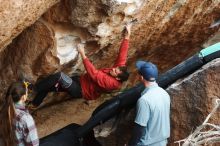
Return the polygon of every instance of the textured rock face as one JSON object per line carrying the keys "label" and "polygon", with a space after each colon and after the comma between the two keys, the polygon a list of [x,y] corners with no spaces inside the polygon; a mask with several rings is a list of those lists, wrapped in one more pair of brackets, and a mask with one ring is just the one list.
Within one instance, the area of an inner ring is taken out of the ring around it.
{"label": "textured rock face", "polygon": [[[93,1],[88,0],[84,1],[77,0],[73,1],[65,0],[60,3],[54,6],[51,10],[46,13],[43,17],[50,25],[55,31],[56,37],[58,44],[57,50],[60,52],[59,57],[61,60],[61,64],[68,62],[69,60],[64,61],[63,57],[73,59],[75,55],[70,55],[71,53],[66,52],[71,52],[74,54],[76,45],[76,43],[80,41],[86,44],[87,51],[89,55],[94,56],[93,61],[97,59],[96,53],[103,52],[99,50],[104,48],[108,49],[110,45],[114,42],[118,43],[118,38],[121,31],[125,23],[131,20],[137,13],[141,7],[143,0],[137,2],[132,0],[127,3],[121,3],[121,1],[101,1],[97,0]],[[65,54],[69,54],[68,57],[64,55]],[[109,51],[106,53],[110,53]]]}
{"label": "textured rock face", "polygon": [[[193,74],[184,79],[177,82],[171,85],[167,90],[170,94],[172,98],[171,99],[172,102],[171,107],[172,110],[171,115],[171,123],[172,127],[171,137],[170,141],[173,142],[182,139],[186,138],[196,127],[203,123],[208,114],[210,113],[214,106],[215,100],[219,99],[220,91],[219,87],[220,85],[220,78],[218,74],[220,73],[220,59],[217,59],[204,66],[199,70]],[[211,119],[210,123],[216,124],[218,125],[220,117],[219,111]]]}
{"label": "textured rock face", "polygon": [[0,85],[5,89],[8,85],[10,83],[14,80],[16,80],[22,76],[29,78],[32,80],[36,80],[38,76],[48,74],[53,72],[58,69],[59,65],[59,60],[56,56],[56,51],[55,47],[56,45],[54,41],[54,35],[53,31],[48,28],[43,22],[38,21],[34,25],[27,29],[13,41],[13,43],[8,46],[5,50],[1,52],[0,57],[0,71],[1,69],[0,76],[1,80]]}
{"label": "textured rock face", "polygon": [[0,29],[1,27],[0,34],[0,51],[2,51],[12,40],[13,39],[27,27],[32,24],[47,10],[56,3],[60,1],[58,0],[37,0],[39,1],[31,0],[27,1],[23,0],[10,0],[4,1],[6,0],[1,0],[0,3],[1,3],[0,10]]}
{"label": "textured rock face", "polygon": [[[130,44],[129,57],[128,63],[132,73],[134,69],[134,62],[138,59],[142,59],[149,60],[157,64],[161,72],[165,71],[201,49],[202,44],[218,30],[218,27],[212,28],[208,27],[218,18],[220,1],[205,1],[201,2],[193,0],[172,0],[166,1],[162,0],[156,1],[135,1],[131,0],[127,1],[123,0],[101,1],[98,0],[94,1],[64,0],[55,5],[48,11],[44,14],[41,20],[50,30],[54,32],[55,37],[52,43],[56,44],[52,50],[57,50],[54,55],[58,57],[60,61],[60,65],[66,64],[77,58],[76,45],[80,41],[86,44],[86,51],[90,59],[95,63],[97,67],[110,66],[114,61],[120,42],[120,35],[124,24],[134,18],[138,18],[138,23],[133,26]],[[40,1],[35,5],[40,4],[49,7],[49,2],[44,4]],[[12,25],[16,25],[18,23],[12,23],[11,20],[6,20]],[[68,69],[73,72],[78,66],[77,64],[74,68]],[[133,83],[135,76],[131,76],[131,80]],[[27,25],[23,25],[23,28],[32,23],[28,22]],[[51,6],[56,1],[50,1]],[[8,31],[2,29],[3,33]],[[22,1],[19,5],[23,6]],[[34,41],[31,43],[39,43]],[[53,65],[52,63],[47,66]],[[4,47],[6,45],[0,45]],[[1,21],[4,25],[6,24]],[[28,49],[33,49],[29,47]]]}
{"label": "textured rock face", "polygon": [[[76,57],[75,53],[75,44],[72,40],[76,42],[80,40],[86,44],[86,50],[91,60],[95,63],[97,67],[101,67],[108,66],[113,63],[120,43],[120,35],[124,24],[134,18],[138,18],[138,23],[133,26],[129,54],[129,61],[131,72],[133,72],[134,63],[137,59],[142,59],[149,60],[157,64],[161,72],[163,72],[172,67],[201,49],[202,44],[218,30],[218,27],[210,28],[209,27],[212,23],[218,19],[219,9],[219,1],[203,1],[202,3],[194,0],[172,0],[166,1],[162,0],[156,1],[93,1],[71,1],[65,0],[55,6],[42,17],[54,28],[54,30],[58,44],[57,50],[62,53],[58,56],[63,64],[66,58],[73,59]],[[59,41],[64,39],[65,44],[71,44],[66,46],[62,45],[59,45]],[[131,80],[134,80],[135,76],[131,76]],[[64,33],[60,32],[60,30],[66,31]],[[66,56],[64,59],[59,56]],[[64,55],[69,53],[74,55]]]}

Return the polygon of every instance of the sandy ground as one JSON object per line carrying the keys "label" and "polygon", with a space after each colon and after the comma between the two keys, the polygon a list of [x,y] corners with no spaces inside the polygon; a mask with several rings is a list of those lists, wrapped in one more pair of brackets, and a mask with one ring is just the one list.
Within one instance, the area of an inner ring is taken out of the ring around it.
{"label": "sandy ground", "polygon": [[[42,137],[47,135],[71,123],[76,123],[81,125],[87,121],[91,115],[92,111],[101,103],[101,100],[92,101],[87,104],[84,99],[67,99],[69,100],[60,101],[56,101],[44,103],[40,108],[33,112],[32,113],[33,116],[35,120],[37,126],[39,137]],[[50,98],[52,97],[48,97],[46,98]]]}

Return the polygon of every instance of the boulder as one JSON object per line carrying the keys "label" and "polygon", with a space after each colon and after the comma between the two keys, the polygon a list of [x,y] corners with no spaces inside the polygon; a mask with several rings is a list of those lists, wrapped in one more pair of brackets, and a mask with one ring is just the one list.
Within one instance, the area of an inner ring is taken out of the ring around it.
{"label": "boulder", "polygon": [[31,0],[27,1],[19,0],[6,0],[8,1],[1,0],[0,13],[0,26],[1,30],[0,31],[0,51],[2,51],[6,46],[10,44],[12,40],[16,37],[26,28],[32,24],[38,19],[39,19],[42,14],[46,12],[49,8],[58,2],[60,1],[58,0],[37,0],[39,1]]}

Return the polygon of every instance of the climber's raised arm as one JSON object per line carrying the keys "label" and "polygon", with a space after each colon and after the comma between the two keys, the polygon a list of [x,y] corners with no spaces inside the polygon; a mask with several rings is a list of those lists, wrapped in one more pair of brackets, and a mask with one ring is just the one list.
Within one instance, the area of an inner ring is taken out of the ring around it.
{"label": "climber's raised arm", "polygon": [[115,63],[113,67],[124,66],[126,65],[127,56],[128,52],[129,45],[129,41],[131,33],[131,30],[132,24],[130,23],[125,26],[123,31],[122,32],[123,39],[120,47],[118,56]]}

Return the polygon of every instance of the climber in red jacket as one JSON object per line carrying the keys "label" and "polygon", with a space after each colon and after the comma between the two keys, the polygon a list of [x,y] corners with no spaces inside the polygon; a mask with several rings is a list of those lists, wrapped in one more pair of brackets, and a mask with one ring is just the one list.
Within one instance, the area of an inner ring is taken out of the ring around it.
{"label": "climber in red jacket", "polygon": [[127,80],[129,76],[126,65],[127,55],[128,52],[131,24],[125,25],[125,31],[123,31],[123,39],[120,47],[119,54],[114,65],[110,68],[96,69],[87,57],[84,50],[84,46],[80,44],[76,47],[82,58],[86,73],[79,76],[68,77],[65,73],[61,72],[56,73],[49,76],[39,82],[35,84],[35,90],[37,94],[32,102],[31,106],[36,107],[40,105],[46,96],[48,92],[58,91],[59,92],[65,91],[69,93],[73,97],[82,97],[87,100],[94,100],[98,98],[102,93],[109,92],[120,88],[123,82]]}

